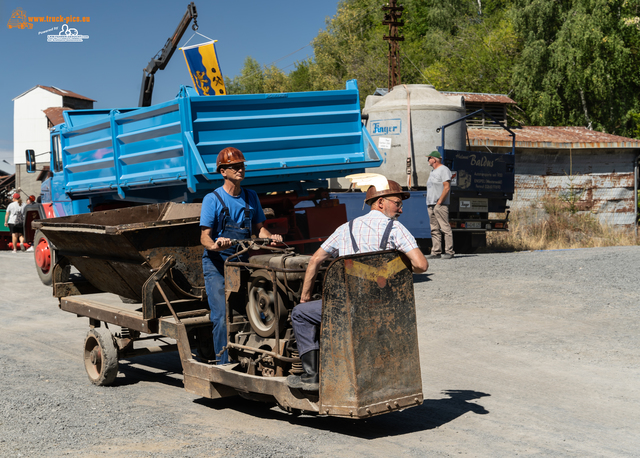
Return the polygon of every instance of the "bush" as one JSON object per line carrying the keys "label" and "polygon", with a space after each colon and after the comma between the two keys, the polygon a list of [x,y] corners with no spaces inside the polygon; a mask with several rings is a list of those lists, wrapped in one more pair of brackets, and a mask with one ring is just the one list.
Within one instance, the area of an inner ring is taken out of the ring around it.
{"label": "bush", "polygon": [[527,208],[512,211],[509,216],[509,232],[490,232],[487,237],[488,248],[496,250],[519,251],[596,247],[630,245],[638,245],[633,228],[616,228],[603,224],[590,212],[577,212],[573,203],[562,196],[545,197],[538,205]]}

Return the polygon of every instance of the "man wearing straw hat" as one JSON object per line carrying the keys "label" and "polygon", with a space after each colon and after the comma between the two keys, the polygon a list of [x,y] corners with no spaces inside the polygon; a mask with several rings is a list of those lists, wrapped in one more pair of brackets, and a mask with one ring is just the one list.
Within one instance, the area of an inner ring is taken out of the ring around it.
{"label": "man wearing straw hat", "polygon": [[[321,264],[331,257],[393,249],[404,252],[410,260],[413,272],[420,273],[427,271],[428,263],[411,234],[397,219],[402,212],[403,200],[409,198],[409,193],[403,191],[398,183],[387,179],[381,175],[376,175],[377,184],[369,187],[366,194],[365,203],[371,207],[371,212],[342,225],[331,235],[313,255],[306,270],[300,303],[294,307],[291,317],[304,374],[300,376],[291,375],[287,379],[288,387],[317,392],[319,388],[319,348],[318,331],[321,321],[322,300],[311,301],[311,294],[317,273]],[[370,177],[375,174],[360,174]]]}

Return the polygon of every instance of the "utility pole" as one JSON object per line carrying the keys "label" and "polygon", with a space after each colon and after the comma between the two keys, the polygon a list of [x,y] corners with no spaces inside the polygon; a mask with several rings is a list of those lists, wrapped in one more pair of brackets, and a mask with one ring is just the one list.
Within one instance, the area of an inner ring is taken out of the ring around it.
{"label": "utility pole", "polygon": [[386,12],[382,25],[389,25],[389,35],[382,38],[389,43],[389,50],[388,57],[389,61],[388,80],[388,90],[391,91],[395,85],[400,84],[399,53],[399,41],[404,41],[404,36],[398,36],[398,27],[404,26],[404,21],[400,20],[404,7],[400,5],[396,5],[396,0],[389,0],[386,6],[382,6],[382,10]]}

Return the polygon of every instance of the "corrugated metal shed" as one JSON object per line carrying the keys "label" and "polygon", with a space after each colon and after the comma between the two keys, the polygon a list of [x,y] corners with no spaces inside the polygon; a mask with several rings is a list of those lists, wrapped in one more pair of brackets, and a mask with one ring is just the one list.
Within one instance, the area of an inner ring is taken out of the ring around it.
{"label": "corrugated metal shed", "polygon": [[[573,193],[577,198],[576,204],[580,211],[592,213],[600,220],[611,225],[632,226],[636,220],[636,210],[634,200],[634,169],[640,150],[640,140],[623,137],[590,130],[582,127],[525,127],[512,130],[516,133],[516,191],[510,208],[515,209],[539,204],[545,196],[558,195],[567,198]],[[506,152],[510,150],[512,139],[505,130],[469,128],[468,132],[471,149],[489,149],[495,152]]]}
{"label": "corrugated metal shed", "polygon": [[[502,94],[470,93],[460,92],[442,92],[445,96],[459,98],[461,95],[464,99],[467,116],[483,108],[484,112],[466,120],[467,127],[475,127],[495,129],[501,129],[498,125],[493,122],[492,118],[501,122],[508,126],[507,106],[516,104],[517,103],[506,95]],[[491,115],[486,117],[485,113]]]}
{"label": "corrugated metal shed", "polygon": [[[530,126],[519,128],[512,128],[516,135],[516,148],[541,148],[546,149],[550,148],[569,149],[594,148],[640,148],[640,140],[623,137],[591,130],[584,127],[558,127]],[[482,146],[511,147],[512,140],[507,131],[503,129],[498,130],[488,129],[468,129],[471,146]]]}
{"label": "corrugated metal shed", "polygon": [[492,103],[509,104],[515,105],[517,103],[506,95],[502,94],[472,93],[462,92],[440,92],[446,96],[463,96],[466,102]]}

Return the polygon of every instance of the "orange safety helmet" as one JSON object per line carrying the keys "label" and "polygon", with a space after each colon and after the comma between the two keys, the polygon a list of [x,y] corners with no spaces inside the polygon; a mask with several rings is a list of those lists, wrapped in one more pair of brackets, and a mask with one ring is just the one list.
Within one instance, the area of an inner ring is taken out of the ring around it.
{"label": "orange safety helmet", "polygon": [[219,152],[217,157],[216,166],[217,164],[216,172],[219,172],[221,167],[234,164],[247,162],[242,152],[236,148],[232,147],[228,147]]}
{"label": "orange safety helmet", "polygon": [[365,203],[368,205],[372,205],[374,201],[379,198],[394,195],[398,195],[403,200],[409,199],[410,195],[408,192],[403,191],[401,186],[396,182],[388,179],[388,189],[381,189],[379,192],[374,185],[369,187],[366,193]]}

